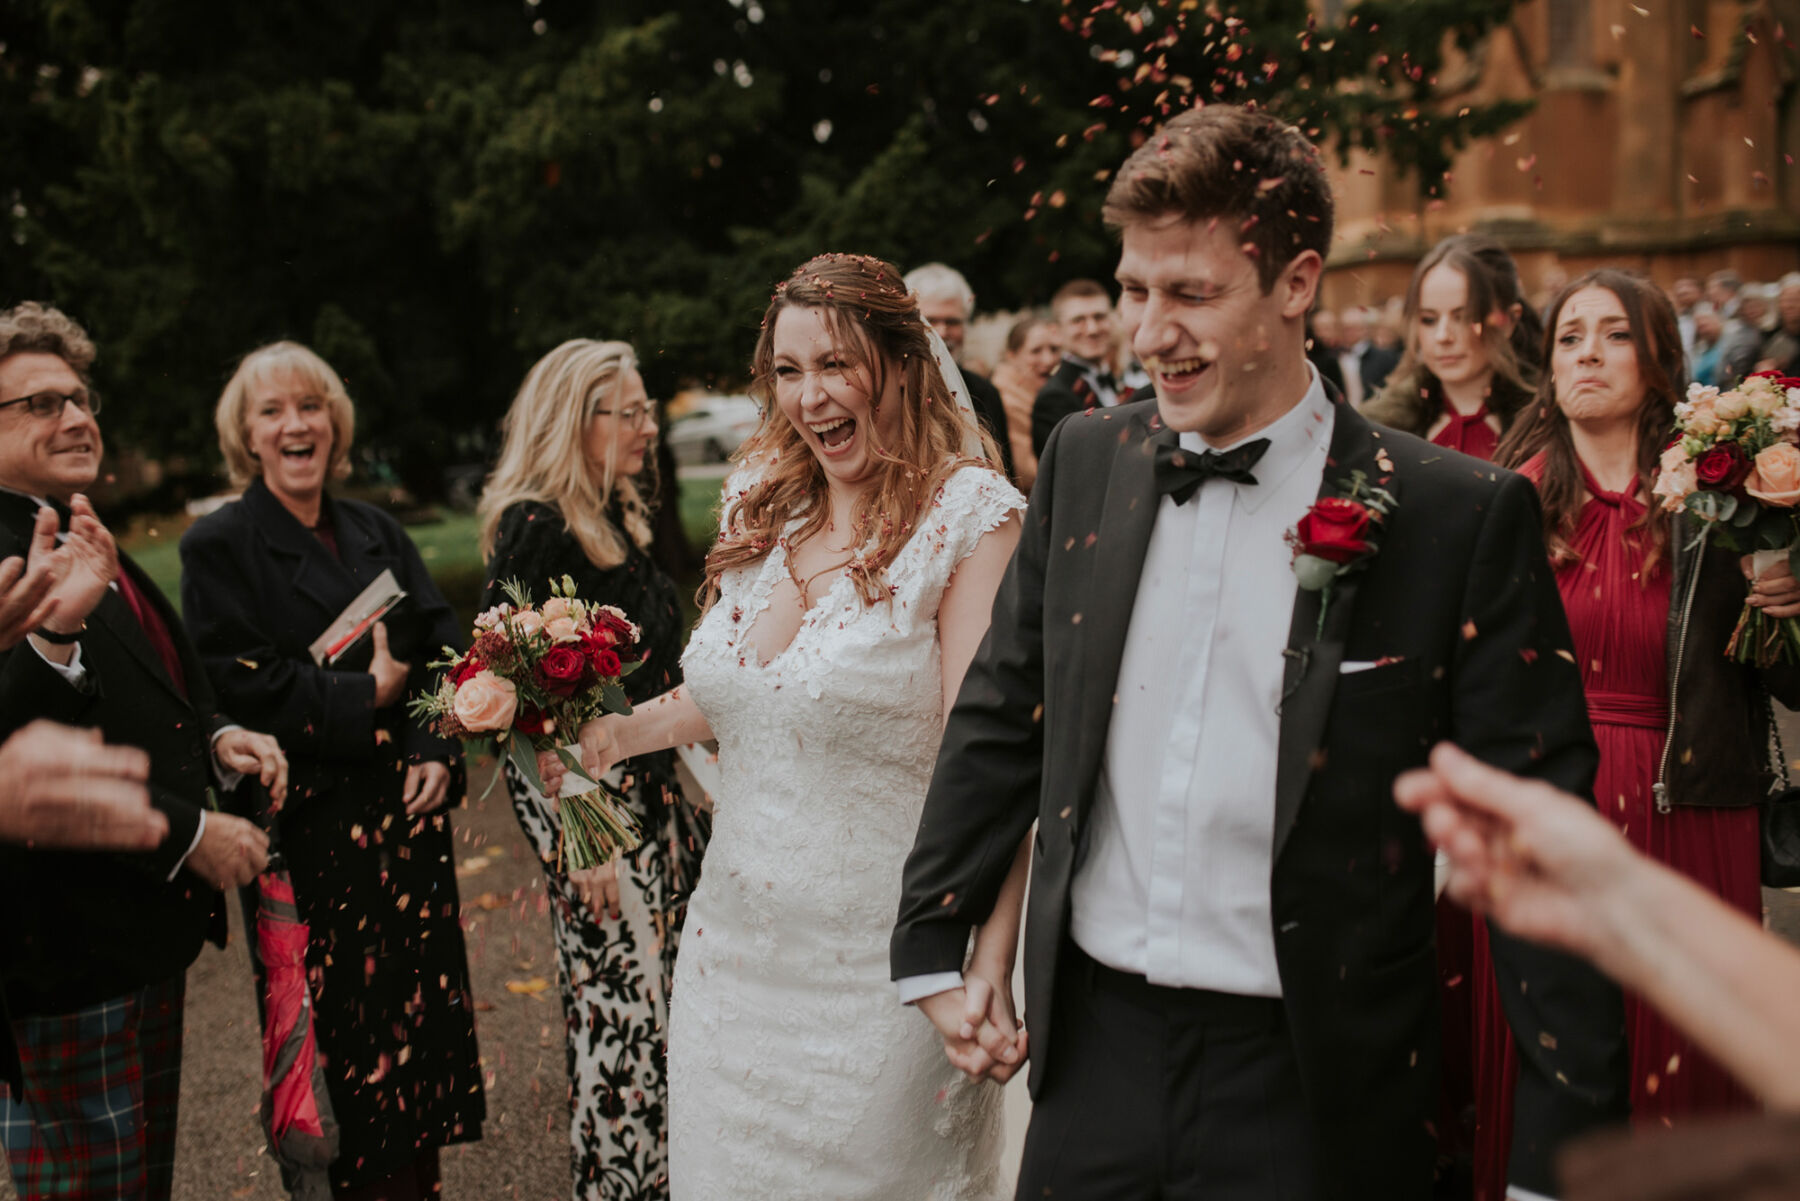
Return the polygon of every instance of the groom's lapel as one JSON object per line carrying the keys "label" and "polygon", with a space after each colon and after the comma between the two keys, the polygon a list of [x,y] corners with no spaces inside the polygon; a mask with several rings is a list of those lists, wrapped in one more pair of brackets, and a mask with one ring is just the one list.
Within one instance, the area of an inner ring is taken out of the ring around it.
{"label": "groom's lapel", "polygon": [[1077,794],[1084,806],[1090,805],[1112,714],[1119,670],[1145,556],[1161,500],[1154,481],[1154,453],[1158,443],[1175,443],[1176,435],[1164,427],[1153,406],[1130,417],[1112,463],[1095,538],[1095,558],[1086,601],[1078,618],[1081,622],[1079,751],[1076,761],[1080,784]]}
{"label": "groom's lapel", "polygon": [[[1321,633],[1319,620],[1323,593],[1297,588],[1284,665],[1278,748],[1273,860],[1278,863],[1313,771],[1330,768],[1324,761],[1324,733],[1353,616],[1356,593],[1366,567],[1335,580]],[[1321,476],[1320,497],[1341,495],[1340,483],[1359,469],[1373,482],[1380,483],[1392,474],[1378,460],[1379,434],[1348,405],[1338,403],[1326,466]],[[1394,480],[1382,485],[1398,495]]]}

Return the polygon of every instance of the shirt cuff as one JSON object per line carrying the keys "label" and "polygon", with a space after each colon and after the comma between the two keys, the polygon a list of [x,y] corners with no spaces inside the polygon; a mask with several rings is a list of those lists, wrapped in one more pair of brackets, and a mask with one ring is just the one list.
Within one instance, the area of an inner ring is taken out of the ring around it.
{"label": "shirt cuff", "polygon": [[82,649],[79,642],[74,644],[71,659],[67,664],[60,664],[48,658],[34,640],[26,639],[43,662],[73,687],[80,688],[84,685],[87,673],[82,661]]}
{"label": "shirt cuff", "polygon": [[926,974],[901,978],[895,982],[901,1004],[910,1005],[929,997],[964,986],[964,978],[961,972],[950,971]]}
{"label": "shirt cuff", "polygon": [[213,749],[212,766],[220,787],[222,791],[233,791],[243,778],[243,773],[228,768],[217,758],[216,747],[217,742],[224,734],[244,728],[239,724],[227,724],[215,732],[209,745]]}
{"label": "shirt cuff", "polygon": [[172,882],[185,865],[186,861],[198,846],[205,831],[207,819],[207,813],[203,808],[199,813],[193,838],[187,849],[176,863],[166,879]]}
{"label": "shirt cuff", "polygon": [[1506,1192],[1506,1201],[1555,1201],[1554,1198],[1516,1186],[1509,1185]]}

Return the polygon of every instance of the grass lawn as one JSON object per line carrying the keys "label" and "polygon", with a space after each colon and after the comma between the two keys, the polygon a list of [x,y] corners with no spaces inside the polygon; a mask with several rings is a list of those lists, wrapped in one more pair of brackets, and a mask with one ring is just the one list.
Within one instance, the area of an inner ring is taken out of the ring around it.
{"label": "grass lawn", "polygon": [[[473,514],[448,513],[440,520],[406,527],[441,590],[458,610],[471,614],[485,579],[478,547],[477,521]],[[147,525],[122,540],[127,550],[179,609],[180,602],[180,566],[177,543],[187,523],[185,518]],[[717,523],[712,511],[718,497],[717,481],[697,479],[685,482],[680,493],[680,515],[689,539],[698,548],[710,546]],[[680,581],[687,593],[697,581]]]}

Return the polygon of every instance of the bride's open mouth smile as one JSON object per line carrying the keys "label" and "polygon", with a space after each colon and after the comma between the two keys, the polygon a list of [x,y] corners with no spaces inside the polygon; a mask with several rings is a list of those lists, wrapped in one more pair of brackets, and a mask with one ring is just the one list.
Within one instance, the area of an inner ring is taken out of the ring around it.
{"label": "bride's open mouth smile", "polygon": [[818,440],[824,453],[835,456],[847,451],[856,434],[858,422],[852,417],[841,417],[825,421],[807,423],[807,427]]}

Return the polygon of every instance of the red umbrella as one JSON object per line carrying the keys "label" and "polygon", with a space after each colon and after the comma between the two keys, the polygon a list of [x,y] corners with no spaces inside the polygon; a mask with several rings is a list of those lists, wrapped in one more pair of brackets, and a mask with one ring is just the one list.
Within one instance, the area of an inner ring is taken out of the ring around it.
{"label": "red umbrella", "polygon": [[296,1199],[330,1196],[325,1170],[338,1154],[338,1127],[333,1114],[313,1031],[313,1011],[304,958],[310,932],[299,914],[289,873],[271,862],[271,870],[259,877],[257,886],[256,951],[263,970],[263,1123],[273,1156],[291,1175],[290,1186]]}

